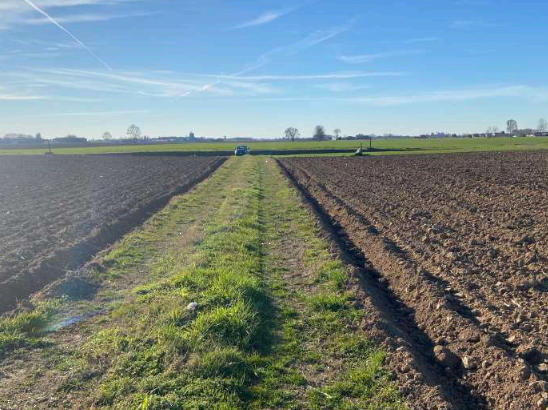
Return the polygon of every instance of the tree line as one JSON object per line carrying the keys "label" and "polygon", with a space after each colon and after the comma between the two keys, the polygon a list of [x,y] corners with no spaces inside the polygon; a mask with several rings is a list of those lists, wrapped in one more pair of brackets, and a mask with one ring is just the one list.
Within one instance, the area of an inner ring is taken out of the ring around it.
{"label": "tree line", "polygon": [[[548,121],[542,117],[538,122],[536,129],[526,129],[520,130],[517,121],[513,119],[508,120],[506,123],[506,134],[515,135],[521,134],[525,135],[532,132],[547,133],[548,131]],[[333,136],[327,135],[324,126],[319,125],[315,127],[312,137],[313,140],[324,141],[322,140],[340,139],[342,131],[337,127],[333,132]],[[301,135],[298,129],[294,127],[288,127],[284,133],[284,138],[291,141],[298,139]],[[500,130],[497,126],[487,128],[486,135],[494,135],[499,134]],[[362,134],[359,134],[359,137],[364,136]]]}
{"label": "tree line", "polygon": [[[338,139],[341,135],[342,131],[338,128],[333,131],[334,136],[328,135],[326,134],[325,127],[321,125],[317,125],[314,130],[312,137],[313,140],[323,141],[324,140]],[[284,134],[284,138],[288,140],[295,141],[295,139],[299,138],[301,134],[298,129],[293,127],[290,127],[285,130]]]}
{"label": "tree line", "polygon": [[[506,122],[506,133],[512,135],[518,135],[520,134],[525,135],[535,131],[540,133],[544,133],[548,132],[548,121],[542,117],[538,122],[536,129],[532,129],[528,128],[524,129],[520,129],[516,120],[515,119],[511,119]],[[487,128],[486,135],[495,135],[499,133],[500,129],[496,126],[492,126]]]}

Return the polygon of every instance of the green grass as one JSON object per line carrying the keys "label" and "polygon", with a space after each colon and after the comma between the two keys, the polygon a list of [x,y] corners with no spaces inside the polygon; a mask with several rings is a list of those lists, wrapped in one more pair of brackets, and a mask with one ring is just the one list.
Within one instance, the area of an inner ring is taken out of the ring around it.
{"label": "green grass", "polygon": [[[373,147],[381,151],[372,155],[423,153],[439,153],[489,151],[515,151],[548,149],[548,138],[485,138],[463,139],[428,139],[424,140],[416,139],[380,140],[373,143]],[[55,154],[80,154],[157,152],[206,152],[233,151],[237,143],[232,142],[228,143],[219,143],[155,144],[147,145],[97,146],[53,149]],[[368,147],[368,141],[328,141],[324,142],[302,141],[294,142],[263,142],[245,143],[255,151],[266,150],[309,150],[342,149],[356,150],[362,142],[364,147]],[[45,153],[46,149],[0,149],[0,155],[21,154],[29,154],[40,155]]]}
{"label": "green grass", "polygon": [[[108,297],[99,295],[94,302],[103,312],[82,325],[83,343],[44,347],[43,355],[49,362],[41,368],[53,368],[67,376],[57,394],[76,398],[79,407],[119,409],[237,409],[248,410],[273,408],[296,409],[404,409],[397,386],[383,366],[384,354],[358,327],[364,313],[353,304],[354,295],[345,265],[330,255],[329,246],[272,159],[257,157],[232,158],[211,177],[188,194],[178,197],[140,229],[127,236],[99,261],[105,268],[97,277],[108,285]],[[0,337],[14,335],[5,349],[39,348],[55,313],[40,308],[0,322]],[[199,303],[196,312],[186,308],[190,301]],[[30,380],[29,388],[42,382]],[[70,310],[66,305],[56,311]]]}
{"label": "green grass", "polygon": [[45,344],[43,337],[47,332],[48,324],[54,311],[59,305],[60,301],[53,300],[39,304],[33,311],[26,311],[12,315],[5,316],[0,319],[0,359],[4,358],[10,353],[17,349],[44,346]]}
{"label": "green grass", "polygon": [[[269,345],[268,312],[272,311],[261,273],[260,231],[258,227],[258,194],[252,171],[249,165],[238,169],[237,181],[230,188],[230,193],[220,205],[217,213],[204,227],[205,239],[192,249],[190,265],[181,265],[176,257],[171,259],[174,263],[159,281],[137,291],[138,297],[132,304],[122,306],[111,314],[113,323],[89,341],[82,353],[89,358],[88,366],[93,367],[96,362],[105,360],[109,363],[94,394],[97,405],[123,409],[136,408],[146,402],[147,409],[166,408],[243,408],[253,375],[253,363],[257,354]],[[197,312],[188,311],[185,306],[194,301],[200,304]],[[235,172],[234,163],[231,168],[220,172]],[[128,248],[134,245],[129,241]]]}
{"label": "green grass", "polygon": [[[254,397],[250,409],[276,408],[299,409],[343,409],[347,410],[370,409],[384,410],[405,408],[389,373],[383,368],[384,354],[359,330],[349,331],[350,327],[358,330],[364,312],[353,305],[354,291],[349,288],[350,279],[346,268],[341,261],[332,257],[327,243],[311,220],[311,215],[302,207],[295,191],[289,187],[277,168],[267,162],[265,176],[265,215],[272,215],[265,218],[267,237],[272,249],[267,259],[269,268],[269,284],[278,302],[277,331],[278,341],[268,359],[268,364],[257,370],[261,378],[253,388]],[[300,262],[294,267],[287,266],[287,257],[295,258]],[[276,244],[288,241],[288,245],[276,251]],[[301,249],[291,252],[300,245]]]}

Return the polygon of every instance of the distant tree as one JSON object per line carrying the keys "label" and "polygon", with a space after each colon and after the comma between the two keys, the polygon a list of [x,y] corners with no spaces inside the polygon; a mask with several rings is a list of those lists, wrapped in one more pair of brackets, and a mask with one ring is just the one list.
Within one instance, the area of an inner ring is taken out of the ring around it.
{"label": "distant tree", "polygon": [[112,139],[113,137],[111,133],[107,131],[108,132],[104,132],[103,136],[102,134],[102,139],[107,141]]}
{"label": "distant tree", "polygon": [[518,125],[516,120],[510,119],[512,120],[508,120],[506,124],[507,124],[507,131],[509,134],[513,134],[517,132],[518,130]]}
{"label": "distant tree", "polygon": [[140,128],[134,124],[133,124],[129,126],[127,132],[128,138],[136,140],[140,139],[142,134]]}
{"label": "distant tree", "polygon": [[488,127],[486,134],[489,136],[493,136],[497,134],[499,132],[499,128],[496,126],[491,126],[493,127]]}
{"label": "distant tree", "polygon": [[196,140],[195,135],[192,131],[189,134],[189,141],[194,141]]}
{"label": "distant tree", "polygon": [[323,126],[319,125],[318,124],[315,128],[314,134],[313,137],[314,140],[323,140],[326,138],[325,129]]}
{"label": "distant tree", "polygon": [[293,127],[290,127],[285,130],[285,138],[291,140],[293,143],[300,135],[299,131],[298,129]]}
{"label": "distant tree", "polygon": [[41,133],[37,133],[35,137],[37,143],[38,141],[39,143],[42,142],[42,138]]}
{"label": "distant tree", "polygon": [[537,128],[538,131],[540,132],[544,132],[548,131],[548,122],[543,118],[542,117],[539,121]]}
{"label": "distant tree", "polygon": [[338,139],[341,134],[342,131],[338,128],[337,127],[334,131],[335,138]]}

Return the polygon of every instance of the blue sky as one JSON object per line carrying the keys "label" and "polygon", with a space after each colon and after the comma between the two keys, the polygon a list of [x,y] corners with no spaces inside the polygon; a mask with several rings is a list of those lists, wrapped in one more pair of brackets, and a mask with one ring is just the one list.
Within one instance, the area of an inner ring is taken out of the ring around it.
{"label": "blue sky", "polygon": [[289,126],[298,127],[303,135],[310,135],[315,125],[322,124],[329,131],[339,127],[345,134],[368,133],[404,133],[484,131],[489,125],[503,128],[507,119],[515,118],[521,127],[535,127],[540,117],[548,117],[548,29],[546,25],[548,1],[445,0],[427,1],[232,0],[0,0],[0,135],[13,132],[59,136],[71,133],[96,139],[106,131],[122,137],[129,124],[137,123],[147,135],[185,135],[192,130],[199,136],[239,136],[278,137]]}

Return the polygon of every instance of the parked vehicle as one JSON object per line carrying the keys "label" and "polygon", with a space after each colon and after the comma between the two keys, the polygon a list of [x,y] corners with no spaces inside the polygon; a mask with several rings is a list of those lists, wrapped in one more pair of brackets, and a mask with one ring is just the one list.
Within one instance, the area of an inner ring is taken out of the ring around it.
{"label": "parked vehicle", "polygon": [[247,146],[241,145],[240,145],[236,147],[235,151],[235,155],[238,156],[242,156],[247,154],[251,151],[250,150]]}

